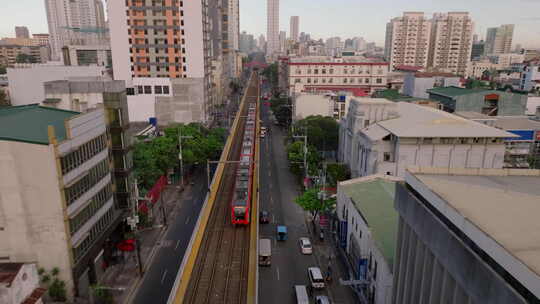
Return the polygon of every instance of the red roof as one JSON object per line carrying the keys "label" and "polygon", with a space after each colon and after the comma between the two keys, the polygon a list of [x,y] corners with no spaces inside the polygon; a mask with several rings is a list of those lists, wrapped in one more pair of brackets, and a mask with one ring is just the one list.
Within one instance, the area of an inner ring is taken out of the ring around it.
{"label": "red roof", "polygon": [[42,288],[37,288],[20,304],[33,304],[40,300],[43,295],[46,291],[46,289]]}
{"label": "red roof", "polygon": [[424,67],[418,66],[399,65],[398,65],[395,69],[397,70],[406,71],[417,72],[424,69]]}
{"label": "red roof", "polygon": [[24,264],[22,263],[0,263],[0,283],[6,284],[10,288],[11,284],[17,275]]}

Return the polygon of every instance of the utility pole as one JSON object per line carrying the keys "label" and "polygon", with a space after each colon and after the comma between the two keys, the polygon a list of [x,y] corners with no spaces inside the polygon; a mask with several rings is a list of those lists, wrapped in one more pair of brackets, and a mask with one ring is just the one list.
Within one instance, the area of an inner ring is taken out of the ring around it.
{"label": "utility pole", "polygon": [[194,137],[192,136],[182,136],[181,133],[181,126],[179,126],[178,128],[178,132],[179,152],[179,156],[178,154],[180,165],[180,175],[182,188],[184,186],[184,182],[183,163],[183,159],[182,152],[183,154],[182,145],[182,138],[191,139]]}
{"label": "utility pole", "polygon": [[137,180],[135,180],[134,185],[134,197],[132,197],[133,201],[132,216],[127,219],[128,223],[132,229],[134,234],[137,259],[138,261],[139,274],[142,278],[143,274],[143,268],[141,256],[140,239],[139,241],[138,231],[137,227],[139,220],[137,213],[138,209],[138,200],[147,198],[140,198],[138,189]]}

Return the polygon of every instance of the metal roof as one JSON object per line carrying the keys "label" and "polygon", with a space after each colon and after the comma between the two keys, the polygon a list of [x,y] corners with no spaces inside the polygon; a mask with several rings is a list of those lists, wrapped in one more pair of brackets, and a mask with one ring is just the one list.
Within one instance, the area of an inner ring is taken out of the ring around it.
{"label": "metal roof", "polygon": [[[429,202],[463,232],[501,266],[538,297],[540,297],[540,222],[537,217],[540,212],[540,170],[480,169],[459,169],[409,168],[406,174],[406,180],[408,184],[420,182],[435,196]],[[412,186],[418,191],[423,191],[420,186]]]}
{"label": "metal roof", "polygon": [[67,136],[65,126],[65,121],[70,118],[80,114],[79,112],[70,111],[40,106],[37,104],[30,105],[7,107],[0,108],[0,140],[17,141],[46,145],[49,144],[48,131],[48,126],[53,126],[55,130],[55,134],[58,141],[64,140]]}
{"label": "metal roof", "polygon": [[495,126],[501,128],[505,130],[540,130],[540,121],[533,120],[526,116],[500,116],[496,117]]}
{"label": "metal roof", "polygon": [[420,137],[433,138],[456,137],[517,137],[508,132],[457,116],[443,111],[406,102],[398,102],[398,109],[399,117],[383,121],[377,123],[388,131],[399,137]]}
{"label": "metal roof", "polygon": [[394,254],[397,242],[398,220],[398,212],[394,209],[395,183],[401,179],[394,177],[379,175],[373,175],[371,176],[363,177],[350,180],[339,183],[338,187],[338,191],[344,191],[346,195],[350,198],[359,212],[365,220],[371,232],[372,238],[388,263],[391,269],[393,268]]}
{"label": "metal roof", "polygon": [[480,92],[486,91],[490,91],[491,90],[479,88],[475,89],[469,89],[452,86],[448,86],[450,87],[439,87],[426,90],[429,94],[434,94],[452,98],[457,96],[470,94]]}
{"label": "metal roof", "polygon": [[379,140],[390,134],[387,130],[377,124],[373,124],[361,130],[361,133],[366,136],[371,140],[374,141]]}

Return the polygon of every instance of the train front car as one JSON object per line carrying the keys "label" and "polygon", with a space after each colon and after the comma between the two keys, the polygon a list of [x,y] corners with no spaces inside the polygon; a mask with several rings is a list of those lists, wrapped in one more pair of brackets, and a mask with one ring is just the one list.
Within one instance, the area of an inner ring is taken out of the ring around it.
{"label": "train front car", "polygon": [[235,190],[231,207],[231,221],[233,225],[248,225],[250,217],[249,213],[252,194],[253,178],[253,173],[254,163],[253,165],[255,146],[255,141],[256,103],[249,103],[247,119],[245,122],[244,131],[242,141],[242,145],[239,164],[236,171]]}

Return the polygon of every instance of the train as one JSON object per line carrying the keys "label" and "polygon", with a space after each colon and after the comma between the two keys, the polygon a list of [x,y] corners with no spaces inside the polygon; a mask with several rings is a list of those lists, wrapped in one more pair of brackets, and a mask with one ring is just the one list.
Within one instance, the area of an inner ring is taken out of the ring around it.
{"label": "train", "polygon": [[248,105],[248,113],[245,121],[244,122],[244,129],[242,139],[242,144],[240,152],[239,161],[236,166],[235,175],[234,190],[231,205],[231,221],[233,225],[249,225],[250,221],[250,211],[253,186],[255,151],[257,106],[256,102],[250,102]]}

